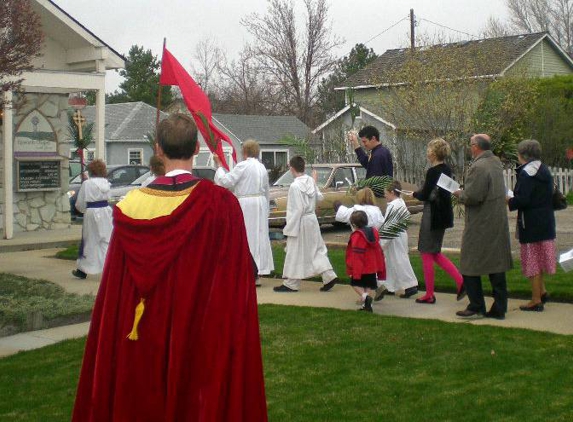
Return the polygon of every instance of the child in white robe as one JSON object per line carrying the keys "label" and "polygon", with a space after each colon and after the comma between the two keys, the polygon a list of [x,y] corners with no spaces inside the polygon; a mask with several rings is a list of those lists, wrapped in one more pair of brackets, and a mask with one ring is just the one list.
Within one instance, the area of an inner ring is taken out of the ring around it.
{"label": "child in white robe", "polygon": [[[398,237],[391,239],[381,239],[380,242],[383,249],[386,262],[386,280],[383,281],[377,290],[375,300],[381,300],[386,292],[402,292],[399,297],[404,298],[408,298],[417,293],[418,282],[409,260],[408,249],[408,236],[405,230]],[[401,196],[401,184],[397,181],[393,181],[385,190],[385,197],[388,201],[385,218],[388,218],[390,212],[397,209],[402,209],[407,210],[407,206]]]}
{"label": "child in white robe", "polygon": [[327,256],[327,249],[322,237],[317,217],[315,213],[316,203],[323,198],[316,184],[316,173],[311,177],[305,174],[305,160],[299,156],[294,156],[289,162],[290,170],[293,176],[294,180],[289,189],[287,201],[286,224],[282,232],[287,238],[286,254],[283,272],[283,284],[274,288],[275,292],[295,292],[299,290],[302,279],[311,277],[321,274],[323,285],[319,290],[324,292],[328,291],[339,281]]}
{"label": "child in white robe", "polygon": [[112,230],[112,210],[108,203],[110,195],[110,182],[106,179],[107,172],[105,164],[102,160],[93,160],[88,166],[90,178],[84,181],[78,193],[76,208],[84,214],[82,229],[82,238],[77,265],[77,269],[71,272],[76,278],[85,279],[88,274],[97,274],[102,273]]}

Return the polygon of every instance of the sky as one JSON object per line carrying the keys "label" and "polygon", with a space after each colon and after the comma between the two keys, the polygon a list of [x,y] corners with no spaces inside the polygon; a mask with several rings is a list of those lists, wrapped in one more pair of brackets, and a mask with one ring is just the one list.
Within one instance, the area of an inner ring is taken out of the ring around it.
{"label": "sky", "polygon": [[[200,39],[213,38],[226,53],[229,59],[235,59],[245,43],[253,41],[247,29],[241,25],[241,19],[253,13],[265,14],[268,4],[266,0],[52,0],[58,5],[115,50],[126,55],[132,45],[136,44],[152,50],[156,55],[161,56],[163,38],[167,39],[167,47],[185,68],[190,68],[196,44]],[[378,55],[389,49],[409,46],[409,20],[405,19],[391,29],[387,29],[409,15],[410,8],[414,9],[417,22],[416,31],[420,34],[439,35],[442,39],[465,40],[480,35],[490,15],[505,20],[507,16],[505,0],[353,0],[330,0],[329,14],[333,33],[345,41],[333,54],[342,58],[358,43],[367,43]],[[108,92],[116,90],[122,78],[115,72],[108,72],[106,86]],[[304,0],[294,0],[296,9],[302,17]]]}

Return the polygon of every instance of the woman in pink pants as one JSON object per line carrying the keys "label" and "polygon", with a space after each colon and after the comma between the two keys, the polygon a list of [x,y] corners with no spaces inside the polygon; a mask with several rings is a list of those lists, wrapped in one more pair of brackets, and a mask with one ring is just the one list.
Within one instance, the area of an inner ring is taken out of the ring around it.
{"label": "woman in pink pants", "polygon": [[429,142],[427,150],[427,156],[431,166],[427,172],[423,187],[412,195],[417,199],[424,202],[424,206],[418,242],[418,249],[421,254],[426,288],[426,292],[423,297],[416,299],[416,303],[427,304],[434,304],[436,300],[434,293],[434,262],[451,276],[457,284],[458,300],[464,297],[463,279],[460,273],[453,263],[441,253],[443,238],[447,228],[453,227],[453,212],[450,192],[438,187],[437,183],[442,173],[450,177],[452,173],[451,169],[444,161],[451,151],[449,144],[443,139],[438,138]]}

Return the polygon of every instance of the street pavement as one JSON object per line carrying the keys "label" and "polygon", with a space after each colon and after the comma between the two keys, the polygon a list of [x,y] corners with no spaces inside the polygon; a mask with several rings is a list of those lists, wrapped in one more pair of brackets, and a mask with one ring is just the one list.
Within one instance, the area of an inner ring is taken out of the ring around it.
{"label": "street pavement", "polygon": [[[95,295],[99,286],[100,276],[90,276],[85,280],[77,280],[71,274],[76,262],[56,259],[54,254],[63,247],[78,242],[81,235],[81,226],[72,226],[71,229],[28,233],[17,233],[15,238],[10,240],[0,240],[0,271],[27,277],[44,279],[56,283],[71,293]],[[573,304],[548,303],[544,312],[521,312],[518,307],[525,301],[510,299],[506,319],[502,321],[486,319],[468,321],[457,318],[454,312],[466,308],[467,299],[457,303],[453,294],[436,293],[437,303],[433,305],[416,304],[413,298],[401,299],[396,296],[387,296],[380,302],[374,302],[374,313],[381,315],[439,320],[448,322],[521,328],[569,335],[573,335]],[[277,293],[271,289],[282,282],[277,279],[262,279],[262,286],[257,289],[259,304],[271,304],[335,308],[354,312],[358,307],[355,302],[358,297],[348,285],[337,285],[329,292],[319,292],[320,283],[304,281],[298,293]],[[0,357],[7,356],[23,350],[30,350],[70,338],[80,337],[87,334],[89,322],[19,334],[0,339]],[[558,222],[558,242],[560,250],[570,249],[573,245],[573,208],[556,214]],[[326,228],[324,236],[328,244],[345,245],[348,237],[348,230],[333,230]],[[460,232],[445,239],[445,245],[452,246],[454,250],[459,246]],[[414,216],[410,232],[410,246],[415,248],[416,236],[416,219],[420,216]],[[492,298],[487,298],[488,305]]]}

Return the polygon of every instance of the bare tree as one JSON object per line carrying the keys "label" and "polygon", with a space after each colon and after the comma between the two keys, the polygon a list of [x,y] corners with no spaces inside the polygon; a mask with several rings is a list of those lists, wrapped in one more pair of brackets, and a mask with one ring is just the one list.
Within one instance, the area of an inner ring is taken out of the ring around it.
{"label": "bare tree", "polygon": [[494,18],[490,18],[486,27],[484,34],[492,36],[497,36],[504,33],[506,35],[527,32],[539,32],[548,31],[569,54],[573,54],[573,0],[506,0],[506,4],[509,12],[509,20],[505,23]]}
{"label": "bare tree", "polygon": [[274,82],[285,101],[283,105],[286,111],[294,113],[307,124],[312,124],[312,109],[316,100],[317,90],[320,80],[332,70],[336,62],[332,54],[333,50],[343,42],[333,34],[328,17],[328,6],[326,0],[304,0],[305,10],[305,23],[302,32],[297,26],[293,0],[270,0],[267,14],[263,16],[253,13],[240,21],[254,37],[255,43],[252,49],[259,63],[261,71],[268,75]]}
{"label": "bare tree", "polygon": [[[22,81],[21,76],[23,72],[32,70],[32,60],[40,55],[42,45],[44,37],[39,16],[32,9],[29,0],[1,0],[0,5],[0,91],[18,90]],[[0,107],[3,101],[0,97]]]}
{"label": "bare tree", "polygon": [[222,52],[216,42],[213,38],[203,38],[196,44],[193,56],[194,61],[191,64],[192,71],[198,83],[206,93],[210,94],[215,89],[212,84],[217,75],[217,70],[219,69],[223,56]]}
{"label": "bare tree", "polygon": [[275,114],[281,110],[279,102],[280,94],[274,85],[261,70],[258,62],[251,48],[247,45],[240,53],[238,59],[228,63],[224,58],[219,68],[221,76],[221,83],[215,107],[218,112],[224,112],[242,114]]}
{"label": "bare tree", "polygon": [[485,38],[492,38],[503,37],[511,35],[514,35],[512,31],[509,26],[499,19],[493,16],[490,16],[487,22],[485,27],[482,32],[482,36]]}

